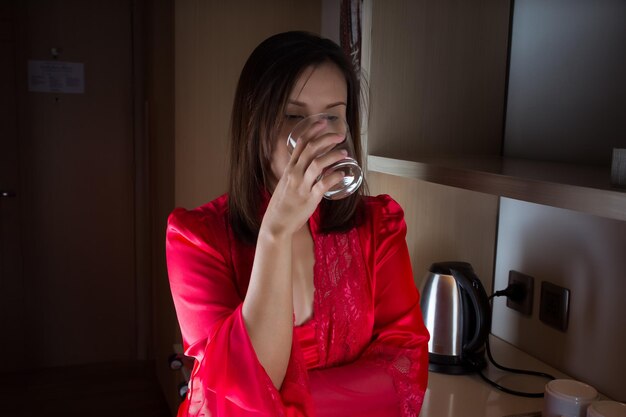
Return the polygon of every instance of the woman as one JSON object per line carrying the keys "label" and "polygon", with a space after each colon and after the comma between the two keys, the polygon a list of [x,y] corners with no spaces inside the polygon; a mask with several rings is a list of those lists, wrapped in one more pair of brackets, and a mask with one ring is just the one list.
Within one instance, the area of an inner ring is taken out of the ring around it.
{"label": "woman", "polygon": [[324,112],[347,119],[359,156],[359,84],[350,62],[336,44],[309,33],[289,32],[270,37],[255,49],[242,70],[232,111],[230,185],[228,194],[193,210],[176,209],[169,218],[167,233],[167,255],[170,284],[187,355],[195,358],[188,396],[179,411],[179,416],[418,416],[427,381],[427,331],[423,324],[405,240],[406,229],[401,208],[388,196],[366,197],[357,193],[340,201],[323,200],[323,193],[343,178],[339,172],[317,180],[323,168],[345,157],[340,151],[321,152],[344,138],[330,135],[315,137],[315,127],[300,137],[291,156],[285,143],[289,132],[301,117]]}

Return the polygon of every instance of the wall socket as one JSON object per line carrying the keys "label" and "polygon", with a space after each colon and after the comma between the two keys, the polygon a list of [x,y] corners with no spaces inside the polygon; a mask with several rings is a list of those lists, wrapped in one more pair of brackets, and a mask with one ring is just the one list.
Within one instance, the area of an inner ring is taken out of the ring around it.
{"label": "wall socket", "polygon": [[570,290],[566,288],[544,281],[541,286],[540,315],[540,319],[543,323],[562,331],[566,331],[568,326],[569,306],[569,302]]}
{"label": "wall socket", "polygon": [[509,279],[508,284],[518,284],[522,286],[523,290],[523,297],[517,300],[513,300],[507,296],[507,307],[516,310],[525,315],[530,316],[532,312],[533,303],[534,279],[533,277],[514,270],[509,270]]}

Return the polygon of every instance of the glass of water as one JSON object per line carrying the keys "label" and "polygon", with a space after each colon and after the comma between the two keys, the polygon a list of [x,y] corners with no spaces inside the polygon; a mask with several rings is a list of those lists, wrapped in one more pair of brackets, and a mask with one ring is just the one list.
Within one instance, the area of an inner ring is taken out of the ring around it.
{"label": "glass of water", "polygon": [[326,113],[321,113],[306,117],[298,122],[289,135],[287,145],[290,154],[294,151],[297,139],[304,138],[303,134],[315,128],[315,138],[319,138],[326,135],[337,135],[345,137],[343,141],[323,151],[320,156],[332,150],[341,149],[345,150],[347,154],[345,158],[325,168],[318,180],[326,175],[339,170],[343,171],[344,175],[343,179],[327,191],[324,195],[325,199],[336,200],[344,198],[355,192],[361,186],[363,179],[363,173],[355,158],[355,153],[352,140],[346,120],[338,116]]}

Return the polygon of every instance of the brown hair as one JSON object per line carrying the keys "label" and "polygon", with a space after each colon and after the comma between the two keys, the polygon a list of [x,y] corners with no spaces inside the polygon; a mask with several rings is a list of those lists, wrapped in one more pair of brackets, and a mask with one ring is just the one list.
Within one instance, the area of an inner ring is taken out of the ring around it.
{"label": "brown hair", "polygon": [[[362,166],[359,111],[360,85],[352,64],[340,47],[330,40],[305,32],[285,32],[270,37],[257,46],[246,62],[240,76],[232,109],[229,193],[229,218],[236,235],[246,242],[256,242],[262,218],[263,194],[267,188],[273,139],[280,129],[284,110],[292,88],[306,68],[328,62],[335,64],[345,76],[347,87],[347,100],[346,117],[353,139],[357,162]],[[321,204],[321,231],[326,232],[345,230],[353,226],[362,193],[362,188],[346,199],[333,201],[324,199]]]}

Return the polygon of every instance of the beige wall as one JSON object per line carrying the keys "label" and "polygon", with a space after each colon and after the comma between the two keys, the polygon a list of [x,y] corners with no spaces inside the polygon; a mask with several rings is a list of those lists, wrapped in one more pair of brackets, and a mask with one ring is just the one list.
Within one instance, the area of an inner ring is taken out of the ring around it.
{"label": "beige wall", "polygon": [[[175,205],[190,208],[203,204],[227,191],[228,137],[231,109],[237,80],[245,61],[255,46],[270,35],[289,30],[306,30],[320,34],[321,22],[321,0],[241,0],[231,1],[181,0],[174,2],[174,47],[173,68],[175,73],[174,84],[175,143],[173,147],[175,158],[171,185],[164,176],[161,183],[173,192]],[[156,288],[157,318],[163,318],[165,322],[158,322],[159,329],[157,337],[157,364],[180,337],[176,322],[172,320],[171,299],[168,286],[159,281]],[[159,375],[173,413],[179,401],[173,391],[180,376],[160,370]],[[165,128],[174,127],[165,122]],[[162,56],[161,63],[168,59]]]}
{"label": "beige wall", "polygon": [[330,39],[339,44],[340,42],[340,12],[341,0],[321,0],[322,7],[321,28],[320,36]]}
{"label": "beige wall", "polygon": [[225,192],[227,187],[228,133],[232,103],[237,80],[245,60],[259,42],[272,34],[288,30],[305,30],[320,33],[321,4],[319,0],[276,0],[259,2],[254,0],[222,1],[184,0],[176,2],[175,38],[176,42],[175,68],[176,76],[176,148],[175,205],[191,208],[209,201]]}
{"label": "beige wall", "polygon": [[[533,312],[530,318],[506,307],[504,299],[497,299],[494,304],[493,333],[557,368],[596,387],[602,393],[616,399],[626,399],[626,386],[624,382],[626,335],[624,328],[626,309],[624,298],[626,291],[626,222],[598,217],[568,210],[502,198],[499,224],[498,253],[496,267],[495,285],[499,290],[506,287],[510,269],[534,276]],[[542,280],[570,289],[570,307],[568,328],[566,333],[546,325],[539,320],[540,291]]]}
{"label": "beige wall", "polygon": [[488,292],[492,290],[493,258],[495,251],[496,221],[498,206],[498,197],[423,181],[370,172],[367,176],[371,194],[388,194],[398,201],[404,211],[408,230],[407,239],[415,283],[419,289],[431,263],[445,261],[464,261],[470,263]]}

